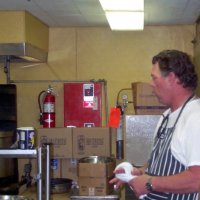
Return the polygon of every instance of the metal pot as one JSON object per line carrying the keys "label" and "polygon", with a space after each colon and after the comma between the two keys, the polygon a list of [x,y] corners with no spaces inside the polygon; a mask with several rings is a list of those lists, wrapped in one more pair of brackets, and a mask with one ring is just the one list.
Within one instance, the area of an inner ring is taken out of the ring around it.
{"label": "metal pot", "polygon": [[70,191],[72,183],[72,180],[71,179],[63,178],[52,178],[51,181],[51,193],[56,194],[61,193],[65,193]]}
{"label": "metal pot", "polygon": [[15,195],[0,195],[0,200],[33,200],[31,199],[23,196]]}
{"label": "metal pot", "polygon": [[86,157],[79,159],[79,163],[90,163],[94,164],[101,163],[108,163],[116,161],[114,159],[114,158],[102,156],[88,156],[90,157]]}

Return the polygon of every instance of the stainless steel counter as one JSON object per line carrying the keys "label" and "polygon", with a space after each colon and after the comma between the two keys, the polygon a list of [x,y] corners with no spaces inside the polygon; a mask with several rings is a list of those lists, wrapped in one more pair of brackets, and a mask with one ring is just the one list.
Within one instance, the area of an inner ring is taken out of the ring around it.
{"label": "stainless steel counter", "polygon": [[[32,200],[37,200],[37,189],[35,187],[29,188],[28,189],[24,187],[24,188],[21,189],[20,194],[20,195],[30,198]],[[53,200],[70,200],[70,193],[64,193],[60,194],[50,194],[50,199]]]}

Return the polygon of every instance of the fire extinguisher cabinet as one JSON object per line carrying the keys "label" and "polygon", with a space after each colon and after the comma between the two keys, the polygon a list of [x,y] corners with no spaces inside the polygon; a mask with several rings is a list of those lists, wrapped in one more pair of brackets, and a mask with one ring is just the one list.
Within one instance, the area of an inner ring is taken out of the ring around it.
{"label": "fire extinguisher cabinet", "polygon": [[102,125],[102,83],[98,82],[77,82],[73,83],[69,82],[71,83],[64,83],[64,126],[67,127],[71,126],[80,127],[101,127]]}

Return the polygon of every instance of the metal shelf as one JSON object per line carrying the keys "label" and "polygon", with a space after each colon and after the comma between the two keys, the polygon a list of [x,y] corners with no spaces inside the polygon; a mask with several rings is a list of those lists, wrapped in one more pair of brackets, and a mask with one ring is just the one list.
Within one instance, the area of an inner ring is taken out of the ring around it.
{"label": "metal shelf", "polygon": [[[50,145],[48,144],[46,144],[36,149],[0,149],[0,157],[9,158],[33,158],[37,159],[37,173],[36,177],[37,181],[37,200],[50,200]],[[43,187],[44,187],[45,191],[44,193],[43,190],[44,192]],[[44,186],[43,185],[44,182]]]}
{"label": "metal shelf", "polygon": [[19,149],[0,149],[0,157],[13,158],[37,158],[37,150],[35,149],[29,149],[25,150]]}

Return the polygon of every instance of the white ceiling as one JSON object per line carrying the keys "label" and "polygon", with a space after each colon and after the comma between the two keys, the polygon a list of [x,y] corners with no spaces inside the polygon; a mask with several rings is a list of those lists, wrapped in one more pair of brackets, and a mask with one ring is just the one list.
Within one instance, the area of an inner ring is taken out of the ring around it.
{"label": "white ceiling", "polygon": [[[28,11],[45,23],[51,27],[97,27],[108,26],[106,18],[100,4],[98,0],[0,0],[0,10],[24,10]],[[145,25],[162,25],[185,24],[194,24],[196,21],[200,14],[200,0],[144,0]]]}

